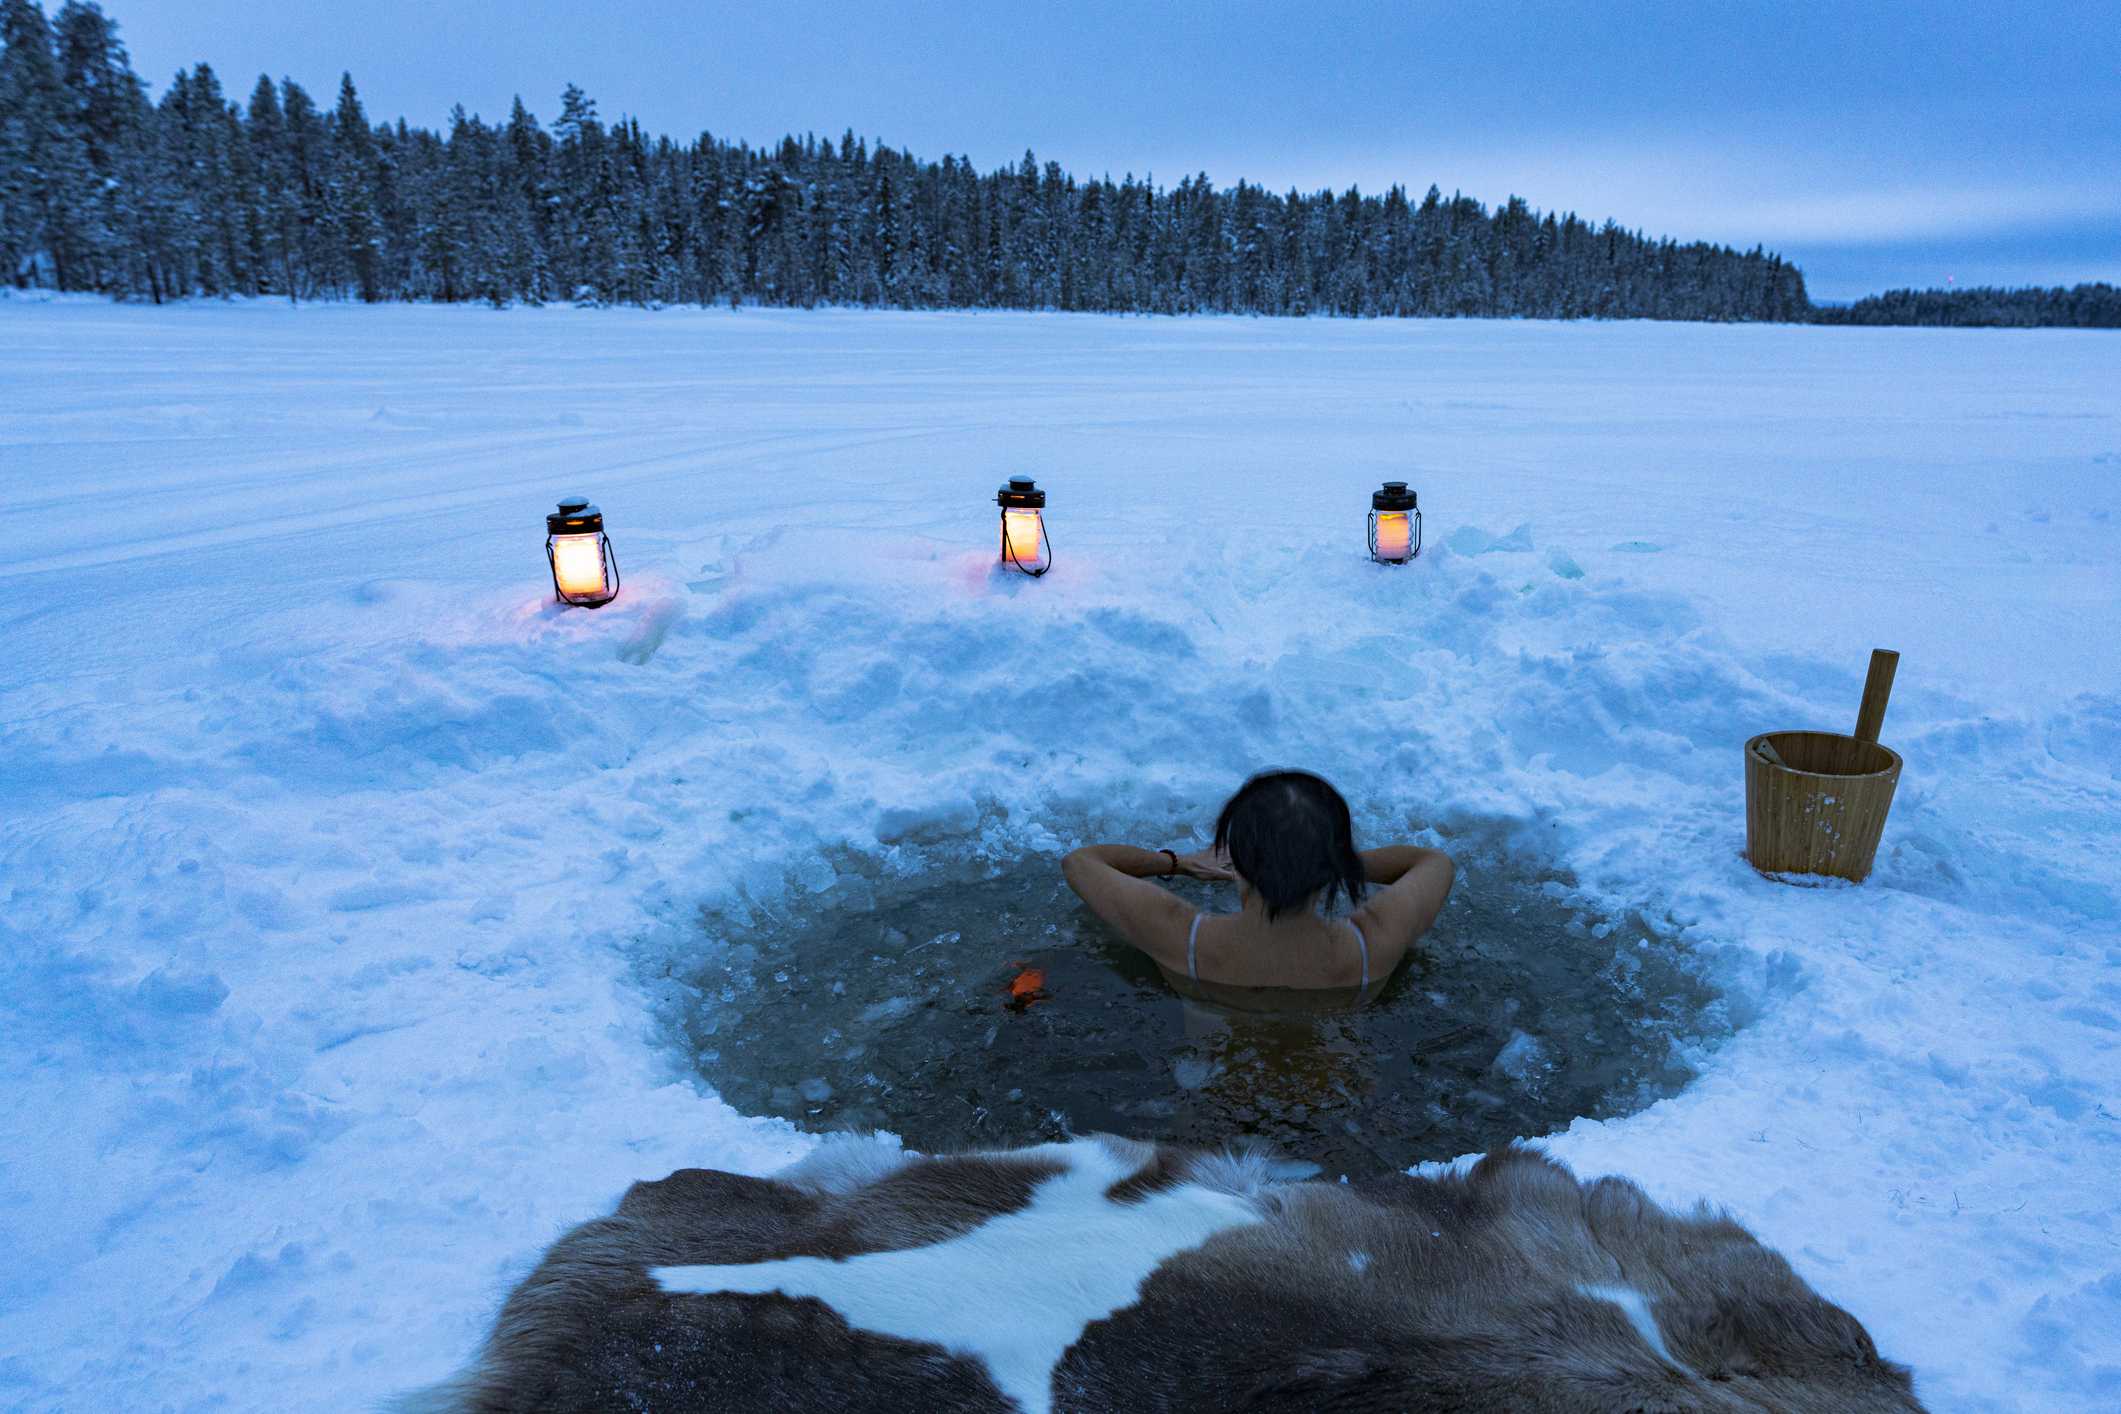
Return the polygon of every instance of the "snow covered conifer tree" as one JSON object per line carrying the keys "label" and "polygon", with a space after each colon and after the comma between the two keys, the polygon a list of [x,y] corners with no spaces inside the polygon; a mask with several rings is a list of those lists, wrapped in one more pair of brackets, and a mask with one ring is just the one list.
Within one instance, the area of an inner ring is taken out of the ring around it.
{"label": "snow covered conifer tree", "polygon": [[596,114],[596,103],[571,82],[563,92],[561,116],[551,125],[555,146],[553,166],[556,201],[549,249],[561,293],[573,298],[586,292],[601,300],[608,290],[596,279],[602,253],[592,249],[596,221],[596,187],[604,134]]}
{"label": "snow covered conifer tree", "polygon": [[95,4],[69,0],[59,12],[54,25],[56,54],[67,119],[86,159],[89,179],[80,195],[83,205],[76,222],[83,245],[83,266],[77,277],[77,288],[124,292],[129,283],[126,270],[134,241],[131,207],[145,173],[151,107],[116,35],[116,27]]}
{"label": "snow covered conifer tree", "polygon": [[286,169],[290,177],[289,204],[296,214],[292,227],[298,247],[297,264],[303,294],[315,298],[320,291],[340,292],[345,269],[340,242],[327,236],[335,221],[330,182],[331,153],[325,119],[304,89],[289,77],[281,83],[280,105],[284,123]]}
{"label": "snow covered conifer tree", "polygon": [[331,125],[339,220],[348,262],[366,303],[379,300],[380,244],[375,198],[375,144],[349,72],[343,74],[339,99]]}
{"label": "snow covered conifer tree", "polygon": [[272,270],[271,283],[277,284],[293,304],[303,291],[298,269],[302,212],[299,183],[289,149],[287,126],[273,80],[261,73],[249,103],[245,132],[260,194],[258,208],[263,259]]}
{"label": "snow covered conifer tree", "polygon": [[502,152],[500,178],[509,188],[502,198],[503,228],[509,248],[515,296],[537,305],[553,296],[547,253],[549,239],[547,201],[553,141],[516,96],[514,100]]}
{"label": "snow covered conifer tree", "polygon": [[29,0],[0,0],[0,256],[7,276],[21,286],[49,283],[59,289],[88,288],[79,281],[88,263],[87,238],[82,226],[96,186],[86,151],[70,119],[50,27],[40,7]]}
{"label": "snow covered conifer tree", "polygon": [[224,295],[250,292],[247,245],[241,236],[236,145],[243,140],[239,120],[224,98],[216,74],[204,63],[176,75],[157,109],[156,122],[160,137],[158,160],[163,165],[165,258],[173,293]]}

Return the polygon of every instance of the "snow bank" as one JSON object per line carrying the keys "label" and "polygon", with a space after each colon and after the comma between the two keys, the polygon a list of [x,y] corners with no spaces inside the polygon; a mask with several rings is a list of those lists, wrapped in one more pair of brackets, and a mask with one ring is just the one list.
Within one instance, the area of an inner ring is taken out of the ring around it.
{"label": "snow bank", "polygon": [[[1366,837],[1417,836],[1552,870],[1711,959],[1742,1024],[1687,1093],[1624,1121],[1578,1124],[1549,1147],[1584,1173],[1625,1172],[1663,1201],[1723,1203],[1867,1324],[1936,1410],[2109,1408],[2120,1385],[2121,668],[2113,528],[2121,342],[2059,332],[609,311],[20,304],[0,308],[5,437],[31,509],[11,529],[0,707],[6,1122],[0,1384],[14,1407],[341,1408],[446,1374],[545,1242],[640,1178],[688,1163],[764,1172],[813,1142],[686,1084],[652,1020],[700,910],[861,901],[878,879],[1117,836],[1156,844],[1201,830],[1237,779],[1271,763],[1320,769],[1347,791]],[[1759,729],[1848,725],[1871,646],[1904,653],[1885,738],[1908,762],[1873,880],[1849,889],[1791,889],[1745,866],[1738,745]],[[577,489],[605,509],[627,593],[595,614],[544,603],[542,513]],[[1013,472],[1048,486],[1057,568],[1040,582],[992,573],[993,486]],[[1389,475],[1421,491],[1431,549],[1403,570],[1359,558],[1367,493]]]}

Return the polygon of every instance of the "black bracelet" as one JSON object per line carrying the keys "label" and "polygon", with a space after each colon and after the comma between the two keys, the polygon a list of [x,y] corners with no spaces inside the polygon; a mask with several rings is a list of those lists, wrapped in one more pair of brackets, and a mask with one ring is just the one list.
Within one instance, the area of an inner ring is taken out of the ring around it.
{"label": "black bracelet", "polygon": [[1171,868],[1158,877],[1171,878],[1178,870],[1178,861],[1175,852],[1166,848],[1160,851],[1168,856],[1171,862]]}

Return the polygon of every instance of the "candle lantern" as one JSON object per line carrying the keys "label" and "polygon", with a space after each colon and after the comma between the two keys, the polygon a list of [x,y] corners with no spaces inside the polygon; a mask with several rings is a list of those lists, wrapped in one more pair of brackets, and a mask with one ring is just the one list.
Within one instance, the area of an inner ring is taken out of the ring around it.
{"label": "candle lantern", "polygon": [[547,514],[547,551],[557,598],[563,604],[594,608],[606,604],[617,596],[620,586],[619,574],[599,509],[580,496],[562,498],[555,513]]}
{"label": "candle lantern", "polygon": [[1012,566],[1031,577],[1042,576],[1051,566],[1051,546],[1041,517],[1047,493],[1036,488],[1032,478],[1013,478],[997,492],[996,501],[1001,508],[1001,563]]}
{"label": "candle lantern", "polygon": [[1373,492],[1368,527],[1368,537],[1371,556],[1376,562],[1398,564],[1407,562],[1418,555],[1421,545],[1421,516],[1416,493],[1409,490],[1405,482],[1388,480],[1379,491]]}

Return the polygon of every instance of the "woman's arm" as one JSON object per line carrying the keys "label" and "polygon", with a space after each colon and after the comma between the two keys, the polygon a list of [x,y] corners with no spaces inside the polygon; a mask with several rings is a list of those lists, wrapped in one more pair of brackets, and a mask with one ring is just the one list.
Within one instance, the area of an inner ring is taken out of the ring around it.
{"label": "woman's arm", "polygon": [[[1387,968],[1396,964],[1404,949],[1430,927],[1447,898],[1455,876],[1455,864],[1444,852],[1408,845],[1397,845],[1359,852],[1368,882],[1386,886],[1372,891],[1352,916],[1372,951],[1373,959]],[[1374,966],[1372,975],[1381,975]]]}
{"label": "woman's arm", "polygon": [[1173,872],[1196,878],[1227,880],[1236,877],[1213,850],[1181,855],[1120,844],[1083,846],[1064,857],[1061,868],[1068,885],[1100,917],[1128,941],[1168,968],[1185,969],[1186,940],[1196,908],[1149,880]]}

